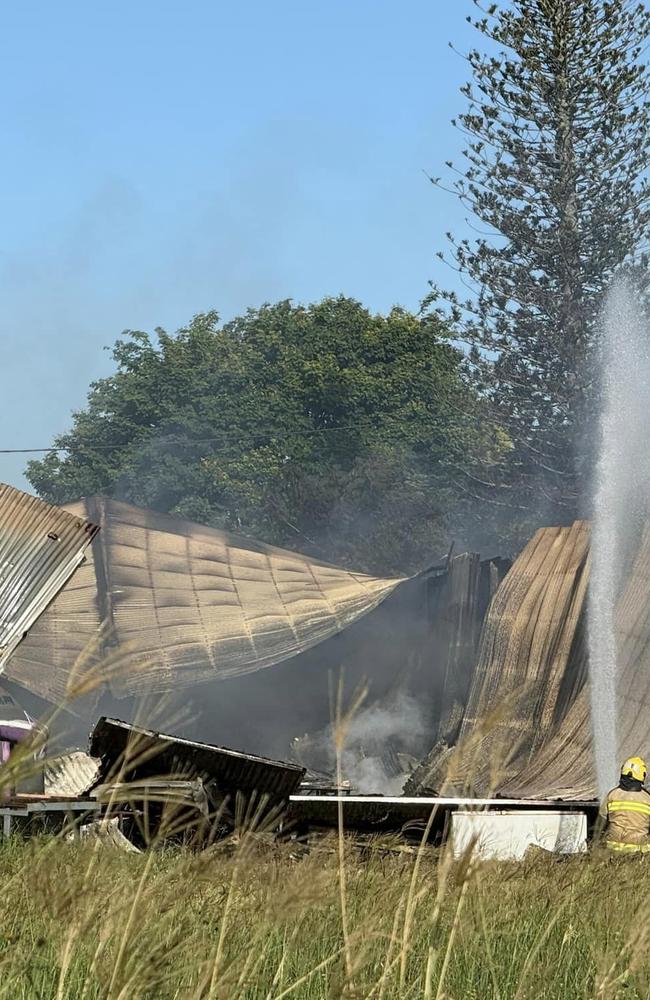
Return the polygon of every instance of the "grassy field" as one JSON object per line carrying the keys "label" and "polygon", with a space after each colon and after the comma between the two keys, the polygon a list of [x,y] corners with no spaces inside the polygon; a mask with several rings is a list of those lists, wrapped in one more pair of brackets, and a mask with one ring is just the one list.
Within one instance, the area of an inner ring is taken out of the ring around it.
{"label": "grassy field", "polygon": [[350,998],[414,998],[574,1000],[580,998],[650,997],[650,861],[598,857],[564,860],[544,856],[523,864],[453,865],[442,855],[426,851],[419,857],[345,845],[343,866],[336,838],[298,858],[287,848],[255,841],[195,854],[180,849],[131,855],[109,848],[49,841],[10,841],[0,849],[0,998],[121,998],[249,998],[255,1000]]}

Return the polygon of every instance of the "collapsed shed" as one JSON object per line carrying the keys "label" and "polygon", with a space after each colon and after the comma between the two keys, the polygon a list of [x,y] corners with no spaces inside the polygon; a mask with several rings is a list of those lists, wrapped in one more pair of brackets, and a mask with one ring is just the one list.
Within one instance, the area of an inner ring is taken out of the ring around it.
{"label": "collapsed shed", "polygon": [[[587,799],[595,795],[586,648],[586,596],[589,574],[589,524],[539,530],[513,565],[467,553],[446,560],[409,579],[374,577],[186,521],[98,497],[78,502],[64,512],[5,487],[0,490],[0,551],[22,551],[15,525],[27,525],[41,547],[27,574],[10,558],[14,588],[0,575],[0,624],[7,634],[4,678],[54,704],[83,691],[88,719],[109,703],[113,710],[133,695],[170,693],[182,704],[198,694],[199,707],[182,735],[280,757],[286,756],[290,735],[322,728],[330,719],[332,685],[342,670],[348,693],[364,679],[370,682],[369,699],[388,699],[395,690],[411,690],[422,703],[426,726],[422,751],[432,748],[406,786],[411,794],[467,791],[519,798]],[[617,625],[622,668],[620,689],[621,748],[624,754],[649,750],[645,684],[650,634],[650,539],[646,530],[619,602]],[[5,595],[21,592],[13,606]],[[45,573],[40,586],[34,572]]]}
{"label": "collapsed shed", "polygon": [[[325,726],[330,718],[332,683],[342,671],[348,694],[362,681],[370,682],[370,700],[386,705],[397,691],[416,695],[425,721],[420,735],[404,725],[395,747],[375,733],[380,752],[399,761],[402,738],[412,753],[434,747],[410,779],[407,792],[446,794],[446,808],[456,808],[467,791],[530,804],[551,798],[589,800],[594,794],[587,673],[585,600],[589,568],[589,528],[585,523],[539,531],[514,564],[466,553],[437,564],[409,579],[374,577],[175,518],[104,499],[84,500],[62,513],[5,487],[6,509],[0,504],[0,549],[30,552],[31,560],[8,560],[0,580],[0,621],[8,637],[4,677],[54,704],[73,697],[87,717],[107,702],[171,693],[179,705],[198,693],[199,713],[175,738],[103,717],[93,733],[91,750],[104,777],[134,737],[157,759],[148,767],[141,762],[108,783],[112,794],[143,795],[209,815],[206,781],[216,802],[255,796],[263,787],[269,799],[286,803],[303,776],[303,768],[268,759],[286,756],[291,734]],[[620,601],[617,623],[624,666],[622,681],[626,740],[646,740],[645,715],[637,703],[645,671],[650,544],[646,535]],[[79,761],[69,761],[52,780],[61,790],[76,786]],[[331,810],[332,802],[300,804],[294,795],[293,808]],[[67,544],[49,551],[41,531],[60,515],[46,541]],[[390,812],[403,815],[397,800],[384,799]],[[15,515],[16,506],[30,509],[24,520]],[[421,806],[407,798],[404,802],[420,816]],[[33,528],[39,544],[24,541]],[[84,783],[93,763],[83,761]],[[215,743],[242,748],[222,751]]]}
{"label": "collapsed shed", "polygon": [[170,713],[192,701],[182,735],[285,757],[291,736],[320,729],[330,721],[332,690],[342,672],[347,693],[368,680],[370,702],[405,688],[421,697],[428,735],[452,739],[456,737],[469,689],[484,612],[509,565],[503,560],[483,560],[476,554],[461,554],[408,579],[372,577],[232,534],[107,499],[91,498],[69,506],[69,514],[94,520],[101,529],[84,562],[32,627],[5,667],[7,679],[54,704],[83,692],[75,704],[85,720],[99,713],[130,716],[128,697],[167,695]]}

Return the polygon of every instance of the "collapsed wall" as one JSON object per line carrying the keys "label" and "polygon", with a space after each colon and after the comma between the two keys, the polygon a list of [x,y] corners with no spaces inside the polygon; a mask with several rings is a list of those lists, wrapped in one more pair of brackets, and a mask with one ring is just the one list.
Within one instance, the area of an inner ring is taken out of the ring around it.
{"label": "collapsed wall", "polygon": [[509,560],[498,558],[482,561],[477,553],[463,553],[449,561],[428,614],[429,627],[436,636],[436,647],[432,664],[437,680],[434,684],[434,694],[437,710],[432,720],[431,736],[438,742],[450,743],[455,741],[458,737],[470,693],[483,622],[489,606],[510,566]]}
{"label": "collapsed wall", "polygon": [[[457,741],[447,749],[435,748],[424,760],[408,784],[410,793],[452,791],[509,797],[574,799],[597,798],[593,749],[588,671],[586,595],[589,577],[589,524],[579,521],[569,527],[540,529],[519,556],[498,591],[487,614],[469,696]],[[619,758],[650,752],[650,529],[647,525],[625,574],[615,617],[618,685],[617,706],[618,734],[612,734]]]}
{"label": "collapsed wall", "polygon": [[585,600],[588,577],[589,526],[580,520],[570,527],[540,529],[518,557],[494,597],[485,621],[470,691],[458,737],[452,749],[431,753],[414,775],[409,788],[411,792],[442,789],[485,794],[514,794],[517,786],[522,797],[534,795],[541,785],[535,778],[530,784],[520,778],[536,769],[530,765],[562,727],[586,679]]}

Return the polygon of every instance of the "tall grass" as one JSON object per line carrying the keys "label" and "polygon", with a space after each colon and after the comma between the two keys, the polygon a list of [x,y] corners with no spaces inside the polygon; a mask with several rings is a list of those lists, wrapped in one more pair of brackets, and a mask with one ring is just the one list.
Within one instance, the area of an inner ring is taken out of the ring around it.
{"label": "tall grass", "polygon": [[650,869],[639,859],[611,860],[597,855],[567,860],[543,857],[521,864],[457,864],[427,848],[415,871],[413,855],[395,853],[376,842],[362,852],[347,841],[345,845],[346,936],[342,923],[340,855],[337,840],[323,841],[299,858],[291,846],[248,837],[196,854],[177,848],[132,855],[96,845],[66,843],[56,839],[7,842],[0,849],[0,997],[84,1000],[147,998],[279,1000],[283,997],[318,1000],[340,997],[394,1000],[398,998],[555,1000],[637,998],[650,997],[649,912]]}
{"label": "tall grass", "polygon": [[[470,855],[456,863],[449,852],[424,846],[407,852],[395,842],[369,841],[360,848],[344,833],[342,809],[337,833],[313,843],[309,850],[273,838],[277,817],[260,802],[233,812],[234,834],[200,851],[165,846],[165,834],[178,833],[173,809],[157,842],[142,854],[124,853],[99,841],[69,842],[60,836],[0,843],[0,1000],[285,1000],[409,1000],[605,1000],[650,998],[650,857],[612,859],[598,852],[571,860],[544,855],[520,864],[480,864]],[[0,772],[0,794],[11,789],[34,769],[40,736],[17,750]],[[449,767],[461,762],[463,774],[474,772],[474,760],[484,760],[482,739],[496,724],[491,717],[475,728],[474,741],[450,754]],[[344,711],[341,684],[333,711],[338,778],[347,729],[364,696],[360,691]],[[136,741],[110,778],[119,783],[143,752]],[[81,671],[77,694],[91,691],[96,678]],[[108,798],[107,815],[117,803]],[[497,775],[498,756],[489,773]]]}

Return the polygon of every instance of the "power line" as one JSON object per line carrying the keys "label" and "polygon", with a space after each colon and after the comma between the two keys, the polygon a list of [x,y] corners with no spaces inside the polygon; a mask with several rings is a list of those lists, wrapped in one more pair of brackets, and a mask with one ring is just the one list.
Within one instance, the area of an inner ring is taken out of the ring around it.
{"label": "power line", "polygon": [[[350,424],[297,429],[283,437],[271,435],[261,441],[259,434],[253,434],[247,441],[245,432],[237,431],[229,433],[225,430],[217,437],[191,439],[187,438],[174,438],[172,434],[148,437],[144,436],[123,443],[107,444],[76,442],[70,445],[21,448],[0,448],[0,455],[71,454],[75,452],[80,455],[116,451],[139,451],[157,445],[188,449],[208,445],[237,445],[257,447],[276,445],[325,434],[355,431],[366,432],[379,431],[386,432],[393,428],[404,430],[409,425],[395,416],[388,416],[379,422],[369,423],[357,422]],[[543,457],[553,458],[535,450],[521,433],[518,423],[515,417],[493,412],[493,400],[482,399],[477,407],[462,407],[448,399],[440,399],[441,410],[465,418],[485,429],[490,423],[494,428],[502,427],[508,430],[513,441]],[[559,470],[549,469],[553,473]]]}
{"label": "power line", "polygon": [[[145,445],[158,442],[173,445],[182,445],[188,447],[211,444],[220,444],[241,439],[241,434],[229,436],[227,432],[217,437],[198,439],[174,439],[172,436],[157,438],[143,438],[117,444],[97,444],[78,442],[73,445],[26,448],[0,448],[0,454],[20,454],[53,453],[77,451],[107,451],[127,449],[133,445]],[[356,423],[354,424],[317,428],[305,428],[299,433],[294,433],[292,437],[310,436],[324,433],[354,430],[368,430],[377,429],[377,425],[365,425]],[[276,439],[272,438],[266,439],[270,442]]]}
{"label": "power line", "polygon": [[[49,447],[45,448],[26,448],[4,449],[0,449],[0,454],[7,455],[21,454],[52,453],[67,452],[73,449],[70,448],[61,447]],[[105,449],[123,447],[121,446],[95,446],[90,450],[99,450],[105,448]]]}
{"label": "power line", "polygon": [[[127,449],[134,446],[142,447],[157,443],[188,447],[215,444],[235,443],[245,437],[241,432],[229,435],[227,430],[217,437],[198,439],[176,439],[172,436],[146,437],[116,444],[98,444],[79,442],[65,446],[32,447],[28,448],[0,448],[0,455],[39,454],[54,453],[117,451]],[[388,418],[379,423],[365,423],[358,422],[345,425],[335,425],[297,430],[290,434],[293,439],[337,432],[357,431],[368,431],[388,429],[392,419]],[[472,410],[450,405],[449,401],[445,401],[442,406],[464,416],[473,417],[481,421],[485,421],[485,415]],[[263,443],[279,443],[279,437],[269,436]],[[394,418],[392,422],[404,426],[399,419]]]}

